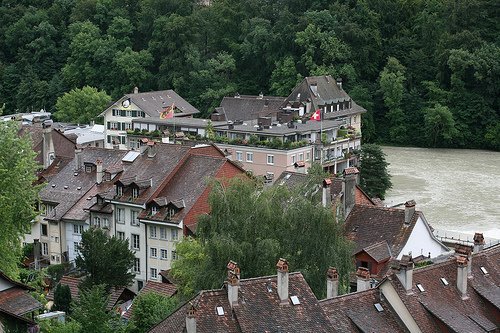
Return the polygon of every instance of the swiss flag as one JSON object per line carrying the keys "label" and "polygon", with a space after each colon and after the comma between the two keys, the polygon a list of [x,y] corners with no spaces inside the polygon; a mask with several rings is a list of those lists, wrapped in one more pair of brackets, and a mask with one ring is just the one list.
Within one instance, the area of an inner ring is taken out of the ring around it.
{"label": "swiss flag", "polygon": [[321,121],[321,109],[317,109],[314,113],[310,118],[310,120]]}

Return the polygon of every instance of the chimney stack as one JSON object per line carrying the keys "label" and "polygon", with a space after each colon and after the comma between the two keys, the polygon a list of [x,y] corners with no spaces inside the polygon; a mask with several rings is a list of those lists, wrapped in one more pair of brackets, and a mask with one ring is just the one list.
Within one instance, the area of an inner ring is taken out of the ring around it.
{"label": "chimney stack", "polygon": [[156,153],[155,141],[148,141],[147,143],[147,147],[148,153],[147,151],[148,157],[148,158],[152,158],[155,157]]}
{"label": "chimney stack", "polygon": [[53,161],[55,157],[55,151],[53,142],[52,137],[52,120],[48,121],[44,121],[42,124],[43,138],[42,155],[43,168],[46,169],[50,166]]}
{"label": "chimney stack", "polygon": [[330,267],[327,271],[327,299],[330,299],[338,296],[338,272],[336,268],[332,267]]}
{"label": "chimney stack", "polygon": [[457,244],[455,246],[455,253],[460,256],[467,258],[467,276],[468,278],[472,278],[472,258],[473,248],[472,246]]}
{"label": "chimney stack", "polygon": [[103,179],[103,164],[102,160],[98,159],[96,161],[96,182],[97,184],[101,184]]}
{"label": "chimney stack", "polygon": [[322,203],[323,207],[329,207],[331,204],[331,186],[332,180],[328,178],[327,178],[323,180],[323,186],[322,199]]}
{"label": "chimney stack", "polygon": [[228,297],[228,301],[232,309],[232,307],[238,304],[238,293],[239,289],[240,271],[239,267],[237,263],[231,260],[227,265],[227,285]]}
{"label": "chimney stack", "polygon": [[357,291],[362,291],[370,289],[371,286],[370,281],[370,273],[368,269],[368,268],[363,267],[359,267],[356,272],[357,280]]}
{"label": "chimney stack", "polygon": [[188,307],[187,313],[186,316],[186,332],[189,333],[196,333],[196,309],[192,303],[190,303]]}
{"label": "chimney stack", "polygon": [[342,90],[342,77],[341,79],[340,77],[336,79],[336,83],[339,89]]}
{"label": "chimney stack", "polygon": [[134,95],[135,94],[138,94],[139,92],[139,90],[137,86],[135,86],[133,90]]}
{"label": "chimney stack", "polygon": [[411,294],[412,292],[413,280],[412,281],[413,275],[414,263],[411,256],[409,255],[403,255],[399,263],[398,271],[397,276],[401,283],[405,289],[407,294]]}
{"label": "chimney stack", "polygon": [[460,293],[463,300],[467,299],[467,267],[468,261],[466,257],[462,256],[458,256],[456,259],[457,265],[457,287]]}
{"label": "chimney stack", "polygon": [[276,266],[277,268],[277,285],[278,293],[281,303],[288,303],[289,288],[288,263],[286,259],[280,258]]}
{"label": "chimney stack", "polygon": [[355,200],[356,186],[358,181],[358,177],[359,171],[356,167],[350,167],[345,169],[344,169],[343,173],[344,177],[342,185],[343,187],[343,197],[344,211],[345,217],[347,217],[355,204]]}
{"label": "chimney stack", "polygon": [[474,240],[474,253],[477,253],[483,250],[485,242],[484,239],[483,233],[475,233],[473,240]]}
{"label": "chimney stack", "polygon": [[416,203],[414,200],[410,200],[405,203],[405,219],[404,221],[405,225],[409,225],[415,212],[415,209]]}
{"label": "chimney stack", "polygon": [[75,146],[75,151],[74,155],[75,155],[74,159],[75,167],[75,171],[80,171],[80,170],[82,167],[82,150],[79,146]]}

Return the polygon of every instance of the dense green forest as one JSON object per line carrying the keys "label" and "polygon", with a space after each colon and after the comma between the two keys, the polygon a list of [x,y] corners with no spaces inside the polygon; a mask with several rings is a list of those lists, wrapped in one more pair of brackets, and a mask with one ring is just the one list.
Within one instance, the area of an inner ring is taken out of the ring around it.
{"label": "dense green forest", "polygon": [[364,117],[364,142],[379,142],[403,145],[487,148],[500,150],[500,6],[497,0],[340,0],[213,0],[209,6],[193,0],[2,0],[0,10],[0,106],[5,103],[5,113],[24,112],[43,108],[53,112],[59,96],[75,88],[92,86],[116,99],[136,86],[142,91],[172,88],[207,115],[223,96],[235,93],[287,95],[299,79],[305,76],[330,74],[342,78],[347,92],[369,111]]}

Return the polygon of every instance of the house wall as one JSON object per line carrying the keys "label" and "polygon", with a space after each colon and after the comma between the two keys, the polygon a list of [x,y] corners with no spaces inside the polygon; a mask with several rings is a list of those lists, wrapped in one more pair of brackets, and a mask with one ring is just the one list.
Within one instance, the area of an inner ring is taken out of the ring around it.
{"label": "house wall", "polygon": [[65,223],[66,245],[65,243],[66,250],[68,253],[68,259],[70,262],[75,260],[78,253],[75,250],[75,243],[81,243],[81,228],[79,227],[77,228],[77,232],[75,232],[75,225],[82,227],[85,232],[89,227],[88,221],[87,221],[83,223],[75,222],[69,222]]}
{"label": "house wall", "polygon": [[[290,150],[271,149],[258,147],[217,144],[217,145],[223,152],[226,148],[230,155],[228,156],[231,160],[240,162],[245,170],[250,171],[255,175],[260,176],[264,176],[269,173],[273,174],[275,180],[284,171],[305,172],[311,165],[313,157],[313,145]],[[300,156],[303,156],[303,162],[305,162],[305,167],[296,169],[294,166],[294,157],[296,162],[300,161]],[[274,156],[274,164],[268,164],[268,155]],[[253,153],[253,162],[247,160],[247,153]],[[242,152],[241,160],[238,160],[237,152]]]}
{"label": "house wall", "polygon": [[397,259],[400,260],[402,256],[411,252],[412,256],[415,257],[421,255],[427,256],[430,251],[430,257],[433,258],[449,251],[433,237],[425,222],[419,217],[405,245],[398,255]]}
{"label": "house wall", "polygon": [[62,239],[60,229],[60,225],[61,221],[57,222],[48,222],[49,244],[49,254],[50,264],[60,264],[62,261]]}
{"label": "house wall", "polygon": [[[126,123],[130,124],[130,129],[133,129],[132,120],[137,118],[130,117],[114,116],[113,115],[112,109],[132,111],[133,110],[141,111],[141,109],[132,102],[128,108],[124,108],[121,103],[123,99],[122,98],[105,111],[104,116],[104,147],[109,149],[113,149],[113,144],[108,142],[108,136],[125,136],[125,143],[118,144],[118,149],[124,150],[128,148],[127,135],[126,130],[116,130],[108,129],[108,122]],[[147,114],[144,116],[149,117]]]}
{"label": "house wall", "polygon": [[361,262],[363,261],[367,263],[371,274],[377,275],[379,273],[385,262],[379,263],[378,263],[370,256],[365,252],[361,252],[355,256],[356,264],[357,268],[358,267],[362,266]]}
{"label": "house wall", "polygon": [[[166,270],[170,269],[176,255],[176,244],[183,239],[183,224],[176,225],[164,223],[144,223],[146,232],[145,236],[147,244],[147,252],[144,258],[147,262],[146,280],[158,281],[162,279],[159,274],[162,270]],[[151,274],[151,268],[155,268],[157,271],[157,278],[154,278]],[[151,236],[151,228],[156,227],[156,236]],[[162,249],[166,250],[167,258],[162,258]],[[156,257],[152,256],[152,248],[156,248]],[[164,228],[165,232],[164,237],[162,237],[162,233],[160,228]],[[177,239],[174,234],[174,232],[177,236]]]}

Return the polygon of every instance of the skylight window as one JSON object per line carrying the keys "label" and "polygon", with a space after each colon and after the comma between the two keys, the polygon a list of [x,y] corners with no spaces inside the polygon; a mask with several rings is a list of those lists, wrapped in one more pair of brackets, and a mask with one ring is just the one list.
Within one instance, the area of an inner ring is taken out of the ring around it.
{"label": "skylight window", "polygon": [[377,311],[379,312],[383,312],[384,310],[381,304],[379,303],[375,303],[374,305]]}
{"label": "skylight window", "polygon": [[441,278],[440,279],[444,286],[448,286],[449,284],[449,282],[443,277]]}
{"label": "skylight window", "polygon": [[418,288],[420,292],[424,292],[425,290],[421,284],[416,284],[417,289]]}
{"label": "skylight window", "polygon": [[290,300],[291,300],[293,305],[299,305],[300,303],[300,302],[297,296],[290,296]]}
{"label": "skylight window", "polygon": [[219,306],[217,307],[216,308],[217,313],[219,316],[223,316],[224,315],[224,311],[223,307]]}
{"label": "skylight window", "polygon": [[486,275],[488,274],[488,272],[485,267],[481,266],[480,268],[483,274]]}

